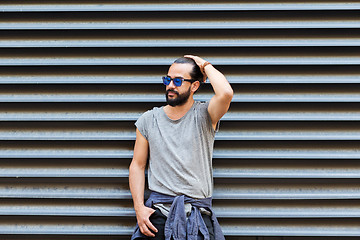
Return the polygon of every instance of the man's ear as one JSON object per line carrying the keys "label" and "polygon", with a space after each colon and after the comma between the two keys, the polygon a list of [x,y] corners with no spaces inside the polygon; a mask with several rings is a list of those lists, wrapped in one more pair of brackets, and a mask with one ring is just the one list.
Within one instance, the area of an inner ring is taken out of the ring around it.
{"label": "man's ear", "polygon": [[194,93],[198,90],[200,86],[200,82],[198,81],[194,81],[196,82],[193,82],[191,87],[191,91]]}

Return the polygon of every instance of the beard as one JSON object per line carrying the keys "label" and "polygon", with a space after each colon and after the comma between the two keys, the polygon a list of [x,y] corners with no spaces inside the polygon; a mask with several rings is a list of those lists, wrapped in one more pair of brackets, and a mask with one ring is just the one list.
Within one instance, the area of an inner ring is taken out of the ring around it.
{"label": "beard", "polygon": [[[186,103],[189,98],[191,92],[189,87],[188,91],[182,94],[179,94],[177,91],[169,90],[166,91],[166,98],[167,104],[168,104],[173,107],[176,106],[180,106]],[[170,92],[175,93],[177,96],[174,98],[173,99],[169,99],[168,94]]]}

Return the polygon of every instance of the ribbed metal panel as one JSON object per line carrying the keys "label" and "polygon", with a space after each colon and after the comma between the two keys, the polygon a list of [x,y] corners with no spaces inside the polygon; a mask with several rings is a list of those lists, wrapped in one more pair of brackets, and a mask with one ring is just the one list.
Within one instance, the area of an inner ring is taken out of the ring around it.
{"label": "ribbed metal panel", "polygon": [[[220,131],[216,137],[214,153],[214,207],[227,239],[257,240],[340,239],[352,240],[360,237],[360,164],[359,160],[360,120],[360,20],[360,1],[185,1],[178,2],[158,1],[95,1],[91,0],[59,1],[12,0],[0,2],[0,122],[0,239],[44,239],[101,240],[128,239],[135,225],[135,217],[128,185],[128,167],[132,158],[135,135],[134,122],[144,111],[164,104],[164,89],[159,78],[166,73],[170,63],[179,56],[190,53],[204,57],[224,73],[232,84],[235,94],[230,110],[222,119]],[[209,83],[195,96],[199,100],[209,100],[213,93]]]}

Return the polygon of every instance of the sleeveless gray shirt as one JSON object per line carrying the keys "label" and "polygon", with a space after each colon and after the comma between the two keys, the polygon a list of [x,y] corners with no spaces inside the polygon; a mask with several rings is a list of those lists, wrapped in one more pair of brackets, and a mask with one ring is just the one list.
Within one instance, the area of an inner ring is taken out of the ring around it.
{"label": "sleeveless gray shirt", "polygon": [[211,197],[213,192],[213,178],[212,159],[215,131],[212,126],[211,118],[207,110],[209,102],[203,103],[195,101],[190,110],[181,118],[177,120],[173,120],[168,117],[164,111],[163,107],[158,108],[156,107],[146,112],[136,121],[135,125],[149,143],[149,153],[148,182],[150,190],[173,196],[184,195],[194,198],[204,198]]}

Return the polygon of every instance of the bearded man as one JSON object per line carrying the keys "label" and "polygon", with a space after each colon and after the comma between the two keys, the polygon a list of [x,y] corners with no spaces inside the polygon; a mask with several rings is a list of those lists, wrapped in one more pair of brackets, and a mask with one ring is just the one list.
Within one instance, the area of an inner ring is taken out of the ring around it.
{"label": "bearded man", "polygon": [[[215,133],[218,131],[220,118],[228,111],[233,95],[233,91],[225,76],[208,62],[198,56],[187,55],[174,61],[168,71],[167,76],[163,76],[163,82],[166,87],[166,97],[167,105],[162,107],[156,107],[144,113],[136,122],[136,139],[133,158],[129,170],[129,182],[137,220],[137,226],[131,239],[182,240],[188,239],[221,240],[225,239],[211,206],[213,190],[213,178],[212,157]],[[210,101],[203,103],[193,99],[194,94],[208,77],[215,94]],[[148,163],[148,186],[151,193],[149,198],[144,204],[145,176],[145,169]]]}

